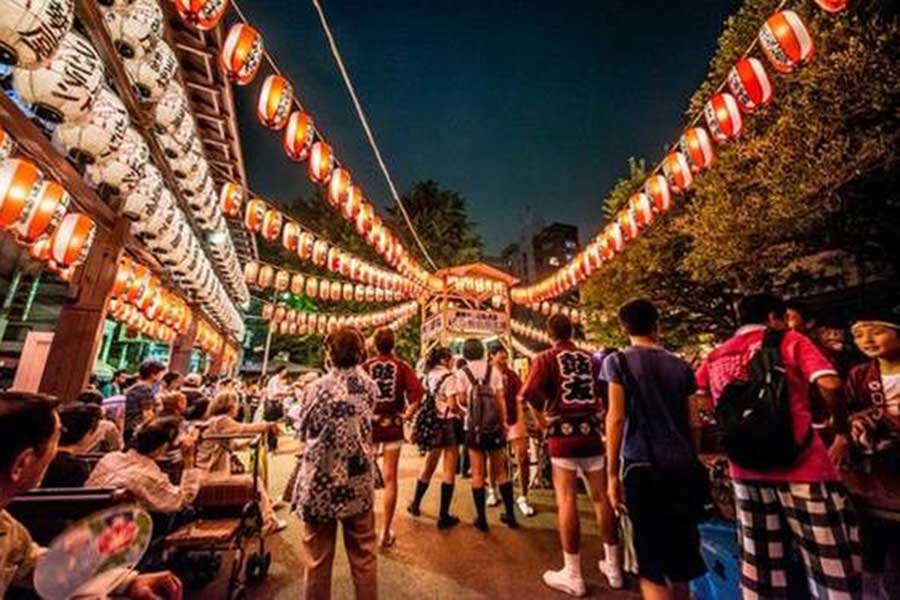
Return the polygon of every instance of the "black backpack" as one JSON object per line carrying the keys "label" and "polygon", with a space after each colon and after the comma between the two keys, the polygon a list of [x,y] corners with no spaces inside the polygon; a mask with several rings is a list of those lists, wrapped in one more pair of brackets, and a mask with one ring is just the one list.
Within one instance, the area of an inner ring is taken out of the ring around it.
{"label": "black backpack", "polygon": [[436,407],[436,398],[446,380],[453,374],[448,372],[439,381],[433,391],[426,385],[426,395],[415,417],[412,432],[412,442],[423,452],[431,450],[442,426],[442,417],[438,413]]}
{"label": "black backpack", "polygon": [[811,441],[812,433],[811,426],[800,443],[795,440],[788,387],[780,351],[785,332],[767,329],[764,334],[762,346],[750,360],[748,381],[736,380],[726,386],[715,407],[715,415],[724,447],[729,460],[741,467],[762,471],[788,467],[792,465]]}
{"label": "black backpack", "polygon": [[502,436],[502,423],[495,399],[494,391],[490,383],[492,372],[492,365],[488,363],[482,382],[476,379],[468,366],[462,368],[471,385],[468,397],[467,418],[467,428],[468,434],[475,444],[479,445],[484,442]]}

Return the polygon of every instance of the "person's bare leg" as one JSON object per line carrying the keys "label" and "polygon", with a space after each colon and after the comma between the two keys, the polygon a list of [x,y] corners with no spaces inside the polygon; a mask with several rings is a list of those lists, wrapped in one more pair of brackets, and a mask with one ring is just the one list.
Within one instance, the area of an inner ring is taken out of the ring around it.
{"label": "person's bare leg", "polygon": [[380,538],[382,546],[391,544],[393,536],[391,532],[391,527],[396,507],[398,488],[397,473],[401,447],[384,449],[383,474],[384,481],[383,502],[383,519]]}
{"label": "person's bare leg", "polygon": [[416,480],[416,485],[413,498],[407,507],[407,512],[411,515],[417,517],[420,515],[420,505],[436,468],[441,455],[441,449],[437,448],[429,451],[427,454],[421,470]]}
{"label": "person's bare leg", "polygon": [[582,596],[585,592],[585,584],[581,573],[580,546],[580,525],[577,510],[577,472],[552,465],[552,477],[557,506],[559,535],[563,551],[564,567],[559,570],[546,570],[543,575],[543,580],[546,585],[574,596]]}
{"label": "person's bare leg", "polygon": [[[673,600],[674,598],[672,591],[667,585],[655,583],[642,577],[639,581],[640,590],[643,600]],[[683,597],[688,599],[688,596]]]}
{"label": "person's bare leg", "polygon": [[484,452],[479,450],[469,449],[469,454],[471,466],[471,482],[473,499],[476,513],[476,518],[474,525],[482,531],[487,531],[488,527],[486,517],[486,495],[485,491],[486,467],[486,456]]}
{"label": "person's bare leg", "polygon": [[530,457],[528,451],[528,437],[515,439],[512,443],[515,457],[517,462],[522,496],[527,498],[529,490],[530,478]]}
{"label": "person's bare leg", "polygon": [[598,564],[600,570],[605,576],[611,587],[619,590],[624,584],[622,569],[622,558],[618,540],[618,527],[616,516],[606,493],[606,477],[605,468],[585,473],[585,478],[592,501],[604,545],[604,557]]}
{"label": "person's bare leg", "polygon": [[446,529],[456,525],[460,522],[458,518],[450,514],[450,510],[454,492],[455,480],[458,463],[458,446],[452,446],[443,449],[441,493],[439,517],[437,523],[438,529]]}
{"label": "person's bare leg", "polygon": [[[443,456],[442,463],[442,482],[446,484],[454,484],[457,472],[457,468],[459,457],[459,451],[457,446],[453,446],[442,449]],[[437,450],[439,456],[441,453],[441,449]]]}

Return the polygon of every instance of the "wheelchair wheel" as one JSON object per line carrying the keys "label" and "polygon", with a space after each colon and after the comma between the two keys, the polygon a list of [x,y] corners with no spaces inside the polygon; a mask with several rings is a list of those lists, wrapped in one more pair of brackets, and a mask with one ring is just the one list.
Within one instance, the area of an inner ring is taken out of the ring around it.
{"label": "wheelchair wheel", "polygon": [[254,553],[247,557],[246,569],[245,573],[247,582],[252,583],[256,583],[264,579],[268,572],[271,556],[269,553],[264,554]]}

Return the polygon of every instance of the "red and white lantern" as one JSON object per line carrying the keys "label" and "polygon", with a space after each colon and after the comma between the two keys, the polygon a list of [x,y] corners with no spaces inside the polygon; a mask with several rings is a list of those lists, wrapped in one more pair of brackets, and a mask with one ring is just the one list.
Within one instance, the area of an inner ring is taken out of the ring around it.
{"label": "red and white lantern", "polygon": [[319,280],[313,277],[308,277],[306,283],[305,295],[310,298],[315,298],[318,296],[319,288]]}
{"label": "red and white lantern", "polygon": [[290,286],[291,293],[295,295],[299,295],[303,293],[305,283],[305,279],[304,274],[296,273],[292,275]]}
{"label": "red and white lantern", "polygon": [[313,249],[315,242],[315,236],[308,232],[302,232],[298,241],[297,255],[301,260],[306,261],[311,258]]}
{"label": "red and white lantern", "polygon": [[328,195],[329,202],[333,208],[340,209],[345,201],[349,192],[352,181],[349,171],[343,168],[338,168],[333,171],[329,184]]}
{"label": "red and white lantern", "polygon": [[10,159],[0,164],[0,227],[5,228],[11,226],[24,214],[28,214],[36,204],[41,191],[42,175],[36,166],[29,161],[22,159]]}
{"label": "red and white lantern", "polygon": [[59,226],[54,232],[50,239],[50,253],[52,261],[60,268],[74,267],[83,262],[89,252],[96,234],[96,225],[92,219],[85,214],[73,213],[64,217]]}
{"label": "red and white lantern", "polygon": [[653,175],[646,180],[644,187],[644,192],[651,200],[655,209],[659,212],[664,212],[671,208],[671,196],[668,184],[665,177],[661,175]]}
{"label": "red and white lantern", "polygon": [[274,285],[274,289],[279,292],[283,292],[287,290],[289,286],[290,282],[290,274],[286,271],[280,270],[275,274]]}
{"label": "red and white lantern", "polygon": [[15,148],[15,143],[10,134],[0,127],[0,162],[4,161],[11,156]]}
{"label": "red and white lantern", "polygon": [[57,227],[67,212],[70,201],[70,196],[61,185],[54,181],[44,181],[38,193],[36,202],[32,204],[30,210],[24,213],[14,227],[17,237],[27,243],[31,243]]}
{"label": "red and white lantern", "polygon": [[302,162],[308,158],[310,149],[312,145],[315,132],[313,121],[311,117],[306,113],[302,111],[294,111],[290,116],[288,120],[287,126],[284,131],[283,144],[283,148],[290,159],[298,162]]}
{"label": "red and white lantern", "polygon": [[284,248],[290,252],[295,253],[297,250],[299,240],[301,233],[300,226],[295,222],[289,221],[284,224],[282,235],[282,244]]}
{"label": "red and white lantern", "polygon": [[360,236],[366,236],[371,230],[375,216],[373,207],[368,203],[362,203],[356,217],[355,229]]}
{"label": "red and white lantern", "polygon": [[328,270],[333,273],[339,273],[341,269],[341,250],[335,247],[332,247],[328,249],[326,264]]}
{"label": "red and white lantern", "polygon": [[314,143],[310,151],[310,156],[308,166],[308,173],[309,177],[312,181],[321,185],[327,183],[332,173],[334,166],[334,158],[333,151],[330,145],[323,141],[319,141]]}
{"label": "red and white lantern", "polygon": [[846,9],[847,5],[847,0],[815,0],[816,4],[821,8],[827,12],[831,13],[835,13],[840,12]]}
{"label": "red and white lantern", "polygon": [[261,288],[266,289],[273,286],[275,274],[274,268],[270,265],[262,265],[259,270],[257,281],[257,285]]}
{"label": "red and white lantern", "polygon": [[342,294],[342,284],[337,281],[332,281],[329,285],[329,297],[331,301],[337,301],[341,300]]}
{"label": "red and white lantern", "polygon": [[250,261],[244,265],[244,280],[246,284],[251,285],[255,285],[257,282],[260,269],[260,264],[254,261]]}
{"label": "red and white lantern", "polygon": [[222,187],[220,191],[220,207],[223,214],[230,217],[237,217],[240,213],[241,208],[245,198],[245,195],[243,187],[233,182],[226,182]]}
{"label": "red and white lantern", "polygon": [[744,57],[737,61],[727,75],[727,83],[729,88],[743,111],[749,113],[755,111],[758,107],[768,104],[772,98],[772,86],[764,67],[758,59],[750,57]]}
{"label": "red and white lantern", "polygon": [[686,157],[682,152],[671,152],[665,158],[662,163],[662,169],[670,185],[671,190],[678,194],[682,193],[688,189],[692,184],[693,180],[691,170]]}
{"label": "red and white lantern", "polygon": [[724,143],[731,139],[738,137],[741,133],[743,125],[741,113],[735,98],[730,93],[720,93],[712,97],[704,107],[704,114],[708,128],[714,139],[719,143]]}
{"label": "red and white lantern", "polygon": [[639,227],[645,227],[649,225],[653,222],[654,216],[652,201],[647,194],[640,192],[635,192],[629,199],[629,209],[634,215],[637,223]]}
{"label": "red and white lantern", "polygon": [[317,240],[313,246],[312,257],[312,262],[317,266],[321,267],[325,265],[327,258],[329,247],[328,241],[323,240]]}
{"label": "red and white lantern", "polygon": [[255,76],[263,57],[264,51],[262,36],[254,29],[243,23],[237,23],[231,27],[221,50],[220,63],[229,79],[239,85],[245,85],[251,82]]}
{"label": "red and white lantern", "polygon": [[815,50],[813,40],[800,17],[794,12],[790,10],[783,10],[772,15],[764,24],[760,30],[758,37],[761,48],[771,64],[778,71],[784,73],[792,72],[796,67],[812,59]]}
{"label": "red and white lantern", "polygon": [[705,129],[700,127],[695,127],[685,131],[679,141],[679,148],[681,152],[686,158],[692,172],[698,173],[710,167],[714,161],[714,156],[713,145]]}
{"label": "red and white lantern", "polygon": [[265,203],[261,199],[253,198],[246,204],[244,223],[245,227],[252,232],[259,233],[263,227],[263,223],[267,210]]}
{"label": "red and white lantern", "polygon": [[293,90],[289,81],[284,77],[277,75],[269,75],[264,81],[260,91],[257,107],[257,115],[261,124],[271,129],[278,130],[282,129],[288,120],[293,102]]}
{"label": "red and white lantern", "polygon": [[347,192],[346,197],[342,206],[342,213],[346,220],[355,220],[364,202],[363,193],[359,187],[355,185],[352,185]]}
{"label": "red and white lantern", "polygon": [[261,233],[264,239],[271,242],[277,240],[281,235],[281,230],[283,222],[283,217],[280,211],[274,208],[270,208],[265,211],[262,222]]}
{"label": "red and white lantern", "polygon": [[228,0],[174,0],[175,7],[180,17],[185,23],[202,31],[208,31],[214,29],[218,24],[227,10],[228,6]]}

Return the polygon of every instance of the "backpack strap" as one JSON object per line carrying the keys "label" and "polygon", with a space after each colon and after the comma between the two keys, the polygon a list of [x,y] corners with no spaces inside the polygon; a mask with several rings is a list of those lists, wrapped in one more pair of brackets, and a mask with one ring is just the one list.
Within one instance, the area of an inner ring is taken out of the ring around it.
{"label": "backpack strap", "polygon": [[[767,369],[777,369],[784,370],[784,365],[781,353],[781,346],[786,334],[785,330],[767,328],[764,333],[762,347],[768,359],[765,364]],[[811,422],[803,437],[798,444],[800,448],[805,449],[812,441],[814,430]]]}
{"label": "backpack strap", "polygon": [[484,379],[482,383],[483,386],[490,387],[490,381],[492,373],[492,364],[488,363],[485,373]]}
{"label": "backpack strap", "polygon": [[468,366],[463,366],[462,370],[468,379],[472,386],[479,384],[471,371]]}

